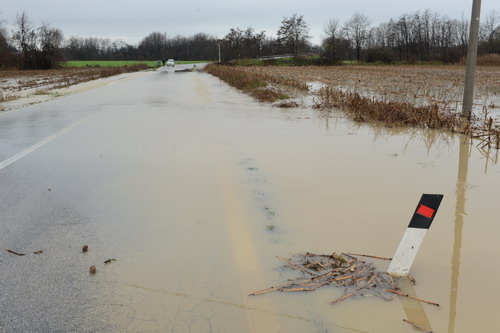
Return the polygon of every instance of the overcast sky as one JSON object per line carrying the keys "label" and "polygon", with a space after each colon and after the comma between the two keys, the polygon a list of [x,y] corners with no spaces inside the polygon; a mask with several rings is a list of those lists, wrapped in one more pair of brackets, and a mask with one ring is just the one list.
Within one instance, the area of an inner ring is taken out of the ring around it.
{"label": "overcast sky", "polygon": [[[76,0],[0,0],[0,20],[4,21],[4,26],[11,29],[17,14],[26,11],[36,27],[43,21],[62,30],[66,38],[75,35],[83,37],[91,36],[114,39],[122,39],[129,43],[134,44],[153,31],[166,32],[170,38],[178,34],[188,36],[200,32],[222,37],[232,28],[238,27],[243,28],[251,26],[257,31],[265,30],[267,36],[274,36],[283,18],[297,13],[304,16],[305,21],[309,24],[314,43],[320,43],[324,25],[332,18],[336,18],[342,23],[348,20],[357,11],[369,17],[374,25],[396,18],[402,14],[428,8],[450,17],[460,19],[463,14],[469,20],[473,0],[422,0],[418,1],[376,0],[304,0],[300,1],[290,0],[249,0],[245,1],[197,0]],[[499,0],[482,0],[482,19],[494,9],[500,10]]]}

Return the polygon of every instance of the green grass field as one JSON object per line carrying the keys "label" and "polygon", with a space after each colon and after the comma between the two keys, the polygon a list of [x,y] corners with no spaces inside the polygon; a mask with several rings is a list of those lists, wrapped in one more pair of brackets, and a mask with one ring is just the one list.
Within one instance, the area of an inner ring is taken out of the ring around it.
{"label": "green grass field", "polygon": [[[68,61],[61,63],[61,66],[70,68],[71,67],[120,67],[130,65],[141,64],[145,64],[151,67],[156,67],[158,61]],[[205,63],[210,61],[175,61],[176,64],[184,64]]]}

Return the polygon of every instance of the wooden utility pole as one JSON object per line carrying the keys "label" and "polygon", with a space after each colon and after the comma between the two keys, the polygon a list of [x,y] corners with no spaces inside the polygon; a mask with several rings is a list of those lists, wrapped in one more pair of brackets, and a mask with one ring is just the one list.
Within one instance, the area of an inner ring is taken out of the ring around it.
{"label": "wooden utility pole", "polygon": [[461,115],[463,117],[469,117],[472,111],[474,96],[474,86],[476,62],[477,56],[478,40],[480,16],[481,0],[473,0],[470,28],[469,41],[467,55],[467,60],[464,90],[462,110]]}

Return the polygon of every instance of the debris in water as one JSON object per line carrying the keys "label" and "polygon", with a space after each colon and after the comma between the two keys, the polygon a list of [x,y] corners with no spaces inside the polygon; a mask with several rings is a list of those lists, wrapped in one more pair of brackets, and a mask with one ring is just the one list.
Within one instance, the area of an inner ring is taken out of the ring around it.
{"label": "debris in water", "polygon": [[118,260],[115,259],[113,258],[111,259],[106,259],[108,260],[104,261],[104,264],[108,264]]}
{"label": "debris in water", "polygon": [[289,101],[287,102],[282,102],[278,104],[276,104],[277,107],[284,108],[292,108],[299,107],[299,104],[297,102],[293,101]]}
{"label": "debris in water", "polygon": [[432,333],[432,331],[429,331],[424,328],[421,326],[409,320],[405,319],[403,319],[403,321],[411,325],[416,329],[418,330],[425,331],[428,333]]}
{"label": "debris in water", "polygon": [[43,252],[43,250],[39,250],[34,252],[35,255],[42,254]]}
{"label": "debris in water", "polygon": [[6,249],[4,250],[10,253],[14,254],[18,256],[25,256],[25,254],[16,252],[9,249]]}
{"label": "debris in water", "polygon": [[388,258],[375,256],[354,254],[340,254],[334,253],[330,255],[321,255],[308,252],[304,254],[296,254],[288,259],[278,256],[278,258],[286,263],[286,268],[290,268],[296,271],[300,271],[304,276],[298,278],[290,279],[286,283],[251,293],[249,296],[254,296],[276,291],[285,292],[306,291],[313,291],[323,286],[332,286],[345,288],[345,294],[331,302],[332,305],[345,299],[358,296],[376,296],[388,301],[392,300],[399,295],[415,299],[432,305],[439,306],[439,304],[410,296],[399,291],[390,275],[385,272],[378,272],[372,263],[367,262],[357,259],[354,255],[385,260],[391,260]]}
{"label": "debris in water", "polygon": [[438,307],[441,306],[437,303],[436,303],[424,300],[420,298],[414,297],[396,290],[389,289],[385,289],[385,291],[399,295],[405,297],[420,301],[421,302],[428,303],[426,304],[434,305]]}
{"label": "debris in water", "polygon": [[178,73],[187,72],[191,72],[195,71],[195,69],[191,69],[188,68],[181,70],[176,70],[173,72]]}
{"label": "debris in water", "polygon": [[391,261],[393,259],[391,258],[384,257],[369,255],[363,254],[347,253],[348,255],[353,256],[359,256],[371,258],[385,260]]}
{"label": "debris in water", "polygon": [[90,266],[90,270],[89,268],[90,272],[90,274],[96,274],[96,267],[94,266]]}
{"label": "debris in water", "polygon": [[84,245],[82,248],[82,252],[84,253],[88,251],[88,245]]}

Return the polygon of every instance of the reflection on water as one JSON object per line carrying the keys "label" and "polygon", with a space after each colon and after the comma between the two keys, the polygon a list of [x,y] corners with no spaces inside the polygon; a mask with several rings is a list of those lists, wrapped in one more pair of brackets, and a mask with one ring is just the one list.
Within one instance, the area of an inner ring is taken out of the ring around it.
{"label": "reflection on water", "polygon": [[458,293],[459,287],[460,263],[460,257],[461,253],[464,221],[466,201],[467,181],[469,154],[469,149],[470,145],[466,139],[465,139],[460,143],[459,154],[458,174],[456,185],[455,223],[453,254],[451,264],[452,276],[451,274],[450,297],[450,307],[448,331],[450,333],[455,332],[455,328],[457,308]]}
{"label": "reflection on water", "polygon": [[[408,320],[420,326],[428,331],[432,331],[432,327],[430,322],[424,309],[421,302],[414,299],[404,297],[400,297],[399,300],[403,308]],[[402,292],[410,296],[414,297],[418,297],[410,280],[405,277],[395,279],[396,285],[400,288]]]}

